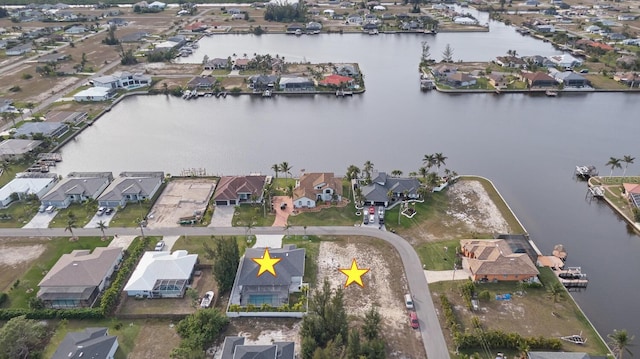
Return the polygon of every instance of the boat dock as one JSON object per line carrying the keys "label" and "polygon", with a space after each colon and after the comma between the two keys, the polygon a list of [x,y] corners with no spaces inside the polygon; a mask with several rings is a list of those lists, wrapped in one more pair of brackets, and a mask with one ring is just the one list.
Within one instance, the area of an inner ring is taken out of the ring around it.
{"label": "boat dock", "polygon": [[575,173],[575,175],[585,180],[598,175],[598,173],[596,167],[592,165],[588,165],[590,166],[576,166]]}
{"label": "boat dock", "polygon": [[62,158],[61,154],[57,153],[39,153],[37,157],[39,161],[44,161],[61,162]]}
{"label": "boat dock", "polygon": [[586,274],[582,272],[581,267],[568,267],[567,269],[563,269],[555,270],[554,271],[559,280],[567,289],[567,290],[587,288],[588,284],[588,279]]}
{"label": "boat dock", "polygon": [[605,190],[603,186],[594,186],[592,187],[588,187],[587,196],[587,197],[596,198],[603,198],[605,194]]}
{"label": "boat dock", "polygon": [[353,96],[353,92],[351,91],[347,91],[339,89],[339,90],[336,91],[336,97],[342,97],[349,96]]}

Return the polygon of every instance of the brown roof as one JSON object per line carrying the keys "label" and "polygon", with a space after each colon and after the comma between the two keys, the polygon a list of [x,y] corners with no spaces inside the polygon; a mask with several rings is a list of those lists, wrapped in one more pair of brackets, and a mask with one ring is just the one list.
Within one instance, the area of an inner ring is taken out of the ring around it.
{"label": "brown roof", "polygon": [[460,72],[456,72],[458,73],[455,73],[448,75],[448,79],[450,80],[464,82],[468,82],[474,79],[474,78],[469,75],[465,73]]}
{"label": "brown roof", "polygon": [[555,82],[555,79],[550,76],[549,75],[542,72],[537,72],[533,73],[524,73],[522,76],[528,80],[532,82],[541,81],[551,81]]}
{"label": "brown roof", "polygon": [[96,247],[92,253],[88,250],[75,250],[68,254],[63,254],[57,262],[45,276],[39,284],[40,287],[92,286],[98,286],[114,264],[116,260],[121,254],[123,250],[121,247]]}
{"label": "brown roof", "polygon": [[462,250],[470,254],[467,260],[472,271],[475,275],[536,275],[539,273],[536,267],[527,254],[523,253],[513,253],[506,241],[502,240],[460,240]]}
{"label": "brown roof", "polygon": [[295,200],[303,197],[315,199],[317,194],[322,193],[323,189],[329,188],[333,189],[335,194],[342,195],[342,178],[334,177],[334,173],[305,173],[299,180],[298,186],[294,190],[294,195],[293,199]]}
{"label": "brown roof", "polygon": [[220,179],[214,195],[214,200],[228,200],[237,199],[239,193],[249,193],[253,195],[261,196],[266,180],[266,176],[225,176]]}
{"label": "brown roof", "polygon": [[251,59],[236,59],[235,61],[235,65],[241,66],[245,66],[249,64],[250,60]]}

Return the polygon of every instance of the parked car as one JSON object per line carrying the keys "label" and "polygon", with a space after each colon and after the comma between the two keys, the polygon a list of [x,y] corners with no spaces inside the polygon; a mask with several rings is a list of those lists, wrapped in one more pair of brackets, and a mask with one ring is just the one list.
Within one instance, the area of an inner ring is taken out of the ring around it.
{"label": "parked car", "polygon": [[369,222],[373,224],[374,222],[375,224],[375,216],[374,214],[370,214],[369,217]]}
{"label": "parked car", "polygon": [[39,214],[40,213],[44,213],[46,209],[46,206],[45,205],[41,205],[38,209]]}
{"label": "parked car", "polygon": [[157,251],[161,251],[163,250],[165,246],[165,242],[163,241],[159,241],[155,246],[154,250]]}
{"label": "parked car", "polygon": [[410,324],[413,329],[415,329],[419,328],[419,324],[417,316],[417,314],[413,311],[409,313]]}
{"label": "parked car", "polygon": [[114,209],[112,208],[107,208],[105,212],[106,215],[110,215],[114,213]]}
{"label": "parked car", "polygon": [[364,217],[364,223],[365,225],[369,224],[369,218],[366,214]]}
{"label": "parked car", "polygon": [[283,202],[282,202],[280,206],[281,210],[283,210],[287,208],[287,203]]}
{"label": "parked car", "polygon": [[44,210],[48,213],[53,213],[55,211],[55,207],[51,205],[50,205]]}
{"label": "parked car", "polygon": [[384,215],[384,206],[380,206],[378,209],[378,213],[379,217],[383,217]]}
{"label": "parked car", "polygon": [[96,214],[99,216],[103,215],[105,213],[106,209],[106,207],[99,207]]}
{"label": "parked car", "polygon": [[370,206],[369,209],[369,214],[374,214],[375,212],[375,208],[374,206]]}
{"label": "parked car", "polygon": [[405,305],[408,310],[410,310],[414,309],[413,300],[410,294],[405,294],[404,299],[405,297]]}

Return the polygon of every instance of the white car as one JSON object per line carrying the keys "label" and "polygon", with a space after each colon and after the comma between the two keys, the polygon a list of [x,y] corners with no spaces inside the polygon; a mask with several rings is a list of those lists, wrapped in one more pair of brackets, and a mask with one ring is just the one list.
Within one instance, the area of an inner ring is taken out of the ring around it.
{"label": "white car", "polygon": [[106,211],[106,207],[99,207],[96,214],[99,216],[102,216],[105,212]]}
{"label": "white car", "polygon": [[165,242],[163,241],[159,241],[155,246],[154,250],[157,251],[161,251],[163,250],[165,246]]}

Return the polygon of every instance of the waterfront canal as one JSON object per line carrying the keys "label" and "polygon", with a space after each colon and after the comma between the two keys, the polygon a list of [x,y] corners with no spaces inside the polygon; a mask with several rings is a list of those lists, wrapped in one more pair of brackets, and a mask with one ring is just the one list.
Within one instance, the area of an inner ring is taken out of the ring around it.
{"label": "waterfront canal", "polygon": [[[442,152],[447,156],[446,167],[462,174],[476,174],[491,178],[543,252],[550,253],[555,244],[564,243],[569,253],[568,266],[581,266],[590,278],[589,289],[572,294],[603,336],[617,329],[628,329],[631,334],[640,335],[640,324],[632,313],[639,302],[640,240],[605,204],[585,201],[586,184],[572,179],[574,165],[595,164],[603,175],[610,172],[604,166],[610,156],[631,155],[640,158],[637,141],[640,124],[635,118],[640,108],[637,96],[632,94],[594,94],[562,95],[557,98],[519,94],[497,96],[493,94],[453,95],[420,92],[417,70],[421,40],[429,41],[432,56],[439,60],[446,44],[452,44],[455,60],[487,61],[512,49],[523,55],[549,55],[556,52],[549,45],[518,34],[502,24],[491,23],[491,32],[463,34],[445,33],[434,36],[410,35],[328,35],[294,37],[284,35],[262,36],[219,36],[203,39],[196,54],[183,61],[199,62],[206,53],[210,58],[257,53],[285,56],[287,61],[358,62],[365,76],[366,93],[348,99],[329,96],[260,98],[245,96],[222,99],[204,98],[190,101],[164,96],[127,98],[61,150],[64,160],[55,171],[64,175],[72,171],[90,171],[161,170],[175,175],[187,168],[205,168],[211,174],[247,174],[251,172],[271,173],[271,164],[289,161],[295,175],[301,171],[333,171],[342,175],[350,163],[360,166],[369,159],[380,170],[417,171],[424,154]],[[630,165],[628,174],[638,174],[640,164]]]}

